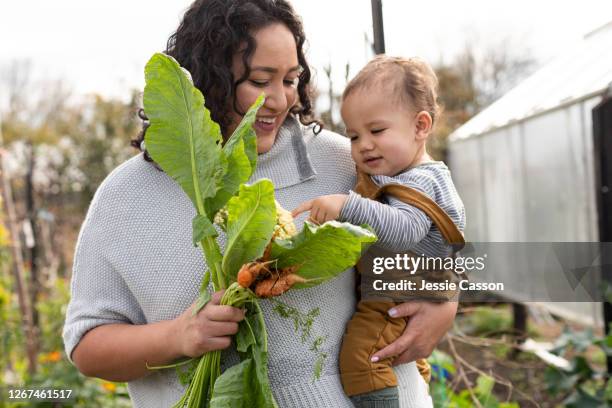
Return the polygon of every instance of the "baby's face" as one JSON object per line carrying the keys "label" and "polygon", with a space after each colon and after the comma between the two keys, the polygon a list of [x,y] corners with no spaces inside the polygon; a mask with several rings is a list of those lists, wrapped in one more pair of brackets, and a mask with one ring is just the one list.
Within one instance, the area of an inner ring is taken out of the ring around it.
{"label": "baby's face", "polygon": [[395,98],[382,92],[363,90],[356,90],[349,94],[343,103],[341,112],[346,128],[346,133],[351,141],[351,154],[359,169],[371,175],[381,175],[394,176],[411,166],[416,159],[422,144],[417,138],[417,129],[415,121],[415,113],[395,102]]}

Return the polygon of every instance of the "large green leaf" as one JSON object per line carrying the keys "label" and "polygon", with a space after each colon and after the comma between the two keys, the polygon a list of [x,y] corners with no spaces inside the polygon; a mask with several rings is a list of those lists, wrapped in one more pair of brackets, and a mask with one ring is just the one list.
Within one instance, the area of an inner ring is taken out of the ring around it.
{"label": "large green leaf", "polygon": [[274,198],[274,187],[271,181],[267,179],[262,179],[249,186],[241,185],[238,195],[231,198],[227,206],[228,213],[227,228],[227,244],[222,263],[222,269],[229,282],[234,281],[238,271],[242,265],[262,256],[265,248],[271,238],[276,220],[276,208]]}
{"label": "large green leaf", "polygon": [[206,211],[209,214],[211,221],[214,216],[239,189],[240,184],[247,182],[250,178],[256,166],[257,150],[256,134],[252,126],[257,112],[264,102],[264,97],[262,93],[257,99],[247,112],[239,125],[224,146],[223,150],[228,161],[227,171],[223,177],[222,183],[215,196],[207,199],[205,203]]}
{"label": "large green leaf", "polygon": [[263,384],[260,382],[261,376],[261,366],[251,358],[246,358],[238,364],[233,366],[228,369],[220,376],[216,380],[209,407],[212,408],[246,408],[259,407],[274,408],[278,406],[269,387],[266,369],[266,380]]}
{"label": "large green leaf", "polygon": [[259,407],[277,407],[269,382],[268,375],[267,342],[267,335],[263,314],[257,299],[253,297],[252,301],[246,303],[247,311],[245,319],[241,322],[239,331],[235,338],[237,349],[240,353],[242,360],[240,364],[231,367],[227,370],[216,380],[210,404],[210,408]]}
{"label": "large green leaf", "polygon": [[249,318],[249,327],[257,341],[248,348],[247,354],[254,362],[254,371],[250,378],[255,380],[251,380],[252,391],[251,394],[255,396],[254,401],[257,401],[257,406],[274,408],[278,406],[275,400],[269,383],[268,368],[268,337],[262,310],[258,300],[254,299],[247,307]]}
{"label": "large green leaf", "polygon": [[342,223],[335,221],[329,221],[319,227],[307,221],[300,233],[288,240],[277,240],[272,244],[271,259],[277,259],[277,267],[282,268],[294,265],[300,265],[297,274],[312,281],[295,285],[294,288],[300,288],[311,287],[333,278],[357,262],[366,246],[376,241],[376,235],[365,227],[358,227],[348,223]]}
{"label": "large green leaf", "polygon": [[242,361],[238,364],[230,367],[220,376],[216,379],[212,395],[209,406],[211,408],[248,408],[254,406],[253,396],[249,392],[251,387],[250,383],[254,381],[251,377],[254,370],[253,364],[253,360],[249,358]]}
{"label": "large green leaf", "polygon": [[210,220],[204,215],[197,214],[192,221],[193,241],[194,247],[205,238],[208,237],[215,237],[218,235],[216,230]]}
{"label": "large green leaf", "polygon": [[151,124],[146,133],[146,146],[151,156],[162,169],[179,184],[192,201],[200,214],[204,211],[203,199],[215,196],[227,167],[227,159],[220,146],[221,134],[218,125],[210,119],[210,114],[204,107],[204,99],[200,91],[193,86],[188,75],[173,58],[157,52],[148,62],[145,69],[146,84],[144,95],[144,107]]}
{"label": "large green leaf", "polygon": [[256,165],[257,157],[257,143],[256,134],[252,127],[255,120],[258,109],[263,105],[265,99],[263,92],[249,109],[236,129],[228,141],[226,145],[231,145],[233,138],[237,140],[242,139],[245,144],[245,151],[251,164],[251,167],[254,171]]}

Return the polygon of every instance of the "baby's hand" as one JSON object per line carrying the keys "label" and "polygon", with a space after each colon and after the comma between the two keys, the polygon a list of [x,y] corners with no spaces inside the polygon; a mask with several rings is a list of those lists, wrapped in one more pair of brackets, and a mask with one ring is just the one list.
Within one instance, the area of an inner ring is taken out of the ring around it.
{"label": "baby's hand", "polygon": [[294,218],[306,211],[310,211],[310,215],[309,219],[319,224],[323,223],[330,220],[334,220],[338,218],[341,210],[348,197],[346,194],[336,194],[332,195],[327,195],[318,197],[312,200],[307,201],[301,204],[291,212]]}

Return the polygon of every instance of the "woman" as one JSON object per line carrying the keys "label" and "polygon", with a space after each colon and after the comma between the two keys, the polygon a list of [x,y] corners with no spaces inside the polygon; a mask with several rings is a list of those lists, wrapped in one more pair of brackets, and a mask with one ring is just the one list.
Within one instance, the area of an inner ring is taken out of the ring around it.
{"label": "woman", "polygon": [[[64,333],[66,353],[82,373],[114,381],[126,381],[135,407],[168,407],[178,400],[184,391],[173,369],[150,372],[145,366],[165,365],[185,356],[198,356],[208,351],[228,348],[243,316],[242,310],[219,305],[220,293],[196,316],[190,315],[206,265],[199,250],[191,244],[191,223],[196,210],[175,182],[139,154],[113,171],[95,194],[79,236],[74,265],[71,301],[68,308]],[[309,94],[310,72],[303,53],[304,35],[301,22],[285,0],[198,0],[190,7],[176,33],[170,38],[167,51],[191,72],[195,85],[202,91],[214,120],[220,124],[224,137],[231,135],[247,108],[262,91],[267,97],[255,123],[259,157],[252,181],[266,176],[274,182],[278,201],[286,208],[295,208],[299,203],[320,195],[346,192],[354,185],[355,177],[348,140],[326,131],[315,136],[312,124]],[[351,407],[338,379],[337,358],[344,327],[354,309],[354,273],[352,269],[328,283],[310,289],[289,291],[282,300],[304,312],[318,306],[323,313],[313,321],[312,333],[327,336],[322,348],[328,357],[319,381],[311,381],[315,355],[295,332],[293,321],[277,316],[269,302],[263,302],[269,338],[269,373],[273,391],[280,406],[329,407]],[[398,373],[402,406],[430,406],[427,389],[412,360],[429,355],[454,318],[457,303],[440,304],[412,302],[397,306],[397,316],[411,316],[405,334],[383,351],[383,355],[398,355]]]}

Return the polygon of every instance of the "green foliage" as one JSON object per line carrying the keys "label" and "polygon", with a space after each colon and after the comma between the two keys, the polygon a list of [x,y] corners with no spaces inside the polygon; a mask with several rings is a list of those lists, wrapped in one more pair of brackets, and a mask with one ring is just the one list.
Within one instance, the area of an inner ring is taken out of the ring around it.
{"label": "green foliage", "polygon": [[465,332],[475,336],[485,336],[509,330],[512,328],[512,316],[509,310],[497,308],[485,307],[477,307],[474,311],[464,316],[460,317],[462,327]]}
{"label": "green foliage", "polygon": [[[253,104],[223,148],[219,126],[212,120],[199,90],[194,87],[188,75],[175,60],[162,54],[155,54],[145,67],[146,81],[144,100],[145,109],[151,123],[146,135],[146,145],[152,157],[163,170],[178,183],[192,201],[197,212],[192,224],[194,243],[200,243],[209,268],[202,283],[196,310],[200,310],[210,298],[206,296],[209,276],[215,290],[226,289],[220,304],[238,307],[247,307],[247,314],[236,337],[242,363],[220,374],[220,351],[210,352],[199,358],[185,393],[176,406],[199,407],[208,403],[213,406],[276,406],[268,381],[267,350],[267,334],[258,299],[251,290],[238,285],[235,281],[239,269],[245,264],[261,257],[272,236],[277,220],[277,212],[274,196],[274,185],[268,180],[260,180],[249,186],[243,184],[249,179],[256,165],[256,137],[252,126],[258,109],[263,103],[263,95]],[[307,224],[304,232],[276,246],[277,267],[300,265],[299,274],[310,280],[305,286],[311,286],[332,278],[354,264],[361,254],[363,244],[374,242],[377,237],[368,230],[347,224],[329,222],[319,228]],[[225,227],[227,242],[224,256],[215,238],[217,234],[212,222],[220,208],[227,208],[227,220]],[[321,345],[324,338],[316,338],[312,350],[322,356]],[[318,359],[315,371],[320,374],[324,362]]]}
{"label": "green foliage", "polygon": [[246,305],[248,312],[245,320],[241,322],[239,330],[240,335],[236,337],[237,348],[241,354],[241,363],[226,370],[215,382],[210,408],[254,407],[277,407],[270,386],[268,378],[267,351],[267,334],[263,317],[263,313],[256,299],[252,298]]}
{"label": "green foliage", "polygon": [[[237,191],[240,184],[248,180],[256,163],[256,151],[246,151],[256,149],[255,135],[252,126],[257,111],[263,103],[263,94],[256,100],[231,136],[225,147],[221,147],[223,139],[218,124],[211,120],[210,112],[205,108],[203,95],[192,83],[188,73],[171,57],[157,53],[148,62],[145,69],[146,83],[144,97],[144,105],[151,124],[146,134],[146,146],[151,156],[164,171],[178,183],[193,203],[197,213],[194,223],[194,240],[199,239],[208,264],[213,284],[216,290],[227,287],[229,281],[221,269],[221,252],[215,239],[212,224],[204,222],[204,218],[212,222],[217,208],[223,207],[228,199]],[[201,290],[208,290],[203,284]]]}
{"label": "green foliage", "polygon": [[222,154],[220,144],[222,137],[218,125],[210,119],[210,113],[204,107],[204,99],[200,91],[192,85],[189,78],[173,58],[161,54],[155,54],[148,62],[145,69],[146,83],[144,95],[144,107],[152,125],[147,131],[145,140],[148,151],[160,167],[179,184],[194,204],[200,215],[204,212],[203,199],[215,196],[219,188],[223,175],[227,170],[227,158]]}
{"label": "green foliage", "polygon": [[206,215],[196,215],[193,219],[192,223],[193,233],[193,242],[196,247],[198,243],[206,238],[211,237],[217,237],[217,232],[213,225]]}
{"label": "green foliage", "polygon": [[189,360],[184,364],[179,365],[176,370],[179,381],[183,386],[188,386],[192,379],[196,369],[198,365],[199,360],[194,358]]}
{"label": "green foliage", "polygon": [[[47,80],[35,84],[29,83],[30,92],[20,87],[6,89],[8,95],[7,100],[18,100],[6,107],[0,107],[0,131],[3,137],[4,147],[11,155],[22,173],[34,162],[34,178],[38,180],[35,193],[43,196],[42,201],[48,204],[77,204],[79,211],[85,211],[99,185],[112,169],[133,155],[134,150],[129,147],[129,140],[136,135],[141,123],[136,117],[140,92],[132,91],[128,101],[96,95],[74,98],[66,91],[67,87],[59,81],[54,82]],[[17,178],[15,185],[15,197],[19,197],[26,185]],[[20,154],[24,144],[31,147],[27,155]],[[27,77],[23,82],[32,82]]]}
{"label": "green foliage", "polygon": [[228,168],[233,169],[224,174],[219,190],[215,196],[205,200],[205,210],[208,215],[213,216],[218,212],[238,190],[240,185],[248,181],[255,168],[257,159],[256,146],[256,134],[252,131],[251,124],[254,122],[257,111],[263,102],[263,98],[261,96],[252,108],[247,111],[243,120],[223,147],[223,154],[227,157],[228,163]]}
{"label": "green foliage", "polygon": [[262,256],[264,251],[272,236],[276,220],[276,207],[274,199],[274,185],[270,180],[262,179],[250,186],[241,185],[238,195],[230,199],[227,206],[228,210],[227,231],[227,244],[222,265],[223,272],[230,281],[234,281],[241,266]]}
{"label": "green foliage", "polygon": [[[319,307],[311,309],[308,313],[303,313],[298,309],[274,298],[270,299],[275,305],[273,309],[278,315],[284,318],[293,320],[295,331],[300,334],[300,339],[303,344],[313,337],[311,330],[315,320],[320,315],[320,311]],[[315,362],[313,370],[313,380],[319,379],[324,367],[327,355],[322,349],[326,336],[318,336],[313,339],[309,350],[315,352]]]}
{"label": "green foliage", "polygon": [[322,346],[326,339],[326,336],[320,336],[315,338],[309,350],[316,353],[316,358],[314,366],[313,375],[313,382],[318,379],[319,379],[322,373],[324,368],[324,364],[328,355],[322,351]]}
{"label": "green foliage", "polygon": [[[9,257],[0,264],[0,368],[0,387],[13,388],[46,388],[72,390],[72,401],[61,406],[82,408],[89,407],[130,407],[126,384],[110,382],[83,376],[68,360],[63,351],[63,344],[61,336],[65,314],[66,305],[69,299],[69,280],[59,279],[47,281],[44,290],[40,293],[35,305],[39,315],[40,344],[37,359],[37,368],[34,374],[29,374],[25,348],[25,341],[21,315],[13,282],[8,273]],[[5,404],[0,395],[0,407],[49,407],[52,403],[30,401]]]}
{"label": "green foliage", "polygon": [[[40,298],[36,306],[40,313],[41,349],[38,355],[37,371],[32,375],[28,374],[24,346],[24,340],[16,297],[11,295],[12,287],[11,281],[4,278],[0,280],[0,323],[2,338],[0,359],[2,370],[0,379],[9,378],[9,382],[5,383],[0,382],[0,386],[15,388],[39,388],[72,389],[74,398],[71,402],[61,405],[67,407],[85,408],[92,407],[127,407],[131,406],[125,384],[84,377],[68,360],[64,353],[60,334],[64,319],[65,307],[69,297],[69,283],[61,279],[56,280],[45,295]],[[12,407],[48,407],[51,403],[27,401],[6,405]],[[0,408],[3,403],[0,399]]]}
{"label": "green foliage", "polygon": [[[201,290],[201,291],[198,297],[196,304],[193,309],[192,315],[195,316],[199,311],[203,309],[206,304],[211,300],[212,295],[206,290]],[[207,280],[205,279],[206,284],[201,285],[205,288],[207,287]],[[208,276],[208,273],[206,273],[206,276]]]}
{"label": "green foliage", "polygon": [[[21,320],[19,310],[16,304],[16,298],[12,293],[12,280],[7,277],[0,276],[0,367],[6,369],[10,367],[12,363],[23,355],[22,344],[24,344],[24,335],[21,324]],[[4,376],[0,374],[0,386],[3,386]]]}
{"label": "green foliage", "polygon": [[456,372],[454,361],[450,355],[439,350],[434,350],[431,355],[428,359],[428,361],[433,368],[433,377],[441,380],[445,380],[447,375],[442,373],[447,373],[453,376]]}
{"label": "green foliage", "polygon": [[305,288],[314,286],[335,277],[339,272],[347,269],[357,262],[366,246],[376,241],[376,235],[366,228],[358,227],[348,223],[342,223],[335,221],[329,221],[320,226],[316,226],[310,222],[306,222],[302,231],[295,236],[287,240],[277,240],[273,242],[271,254],[271,258],[277,260],[277,267],[282,268],[294,265],[300,265],[297,273],[304,278],[312,281],[296,284],[293,288]]}
{"label": "green foliage", "polygon": [[[242,344],[243,362],[221,376],[220,369],[220,351],[210,352],[199,358],[195,370],[183,377],[191,377],[185,393],[176,406],[198,407],[207,403],[222,406],[226,403],[225,392],[242,384],[238,382],[244,372],[254,374],[249,385],[256,388],[243,388],[243,394],[230,395],[242,399],[253,398],[269,407],[274,401],[268,382],[267,371],[267,340],[264,323],[254,294],[234,283],[228,286],[242,264],[260,256],[272,233],[275,218],[274,187],[269,181],[261,181],[250,187],[240,185],[250,178],[256,162],[256,143],[252,125],[257,111],[263,102],[263,95],[252,106],[223,148],[220,127],[212,120],[199,90],[194,87],[188,75],[175,60],[162,54],[154,54],[145,68],[146,82],[144,103],[151,125],[147,132],[146,145],[152,157],[163,170],[179,184],[193,203],[197,213],[193,223],[194,242],[200,242],[209,268],[202,283],[196,310],[200,310],[208,300],[208,280],[211,276],[214,290],[227,288],[220,304],[241,307],[245,304],[254,305],[241,326],[243,331],[249,329],[250,337],[243,333],[238,339],[251,339],[247,344]],[[216,234],[212,222],[217,210],[228,203],[227,235],[228,241],[225,260],[214,238]],[[220,391],[213,392],[216,381],[220,380]],[[240,193],[234,200],[232,198],[240,187]],[[214,393],[216,402],[210,401]]]}
{"label": "green foliage", "polygon": [[566,327],[556,342],[552,352],[569,360],[571,364],[570,369],[566,371],[551,366],[546,368],[545,377],[547,390],[551,395],[563,398],[563,406],[572,407],[606,407],[612,405],[612,381],[606,375],[605,371],[594,366],[593,355],[603,355],[612,356],[612,333],[604,337],[595,336],[591,329],[579,332],[573,331]]}
{"label": "green foliage", "polygon": [[500,402],[498,398],[494,395],[493,390],[496,382],[494,378],[488,375],[480,374],[476,379],[476,385],[469,389],[464,389],[458,392],[453,388],[450,379],[457,371],[454,361],[451,356],[436,349],[428,360],[432,367],[432,380],[430,384],[430,391],[435,407],[446,408],[470,408],[475,406],[474,397],[484,408],[519,408],[518,404],[514,402]]}
{"label": "green foliage", "polygon": [[305,342],[307,338],[311,336],[311,329],[316,317],[320,315],[320,310],[318,307],[311,310],[305,314],[293,307],[277,299],[272,298],[270,299],[275,305],[273,309],[278,315],[284,318],[292,319],[294,323],[294,327],[296,332],[300,333],[301,342]]}

